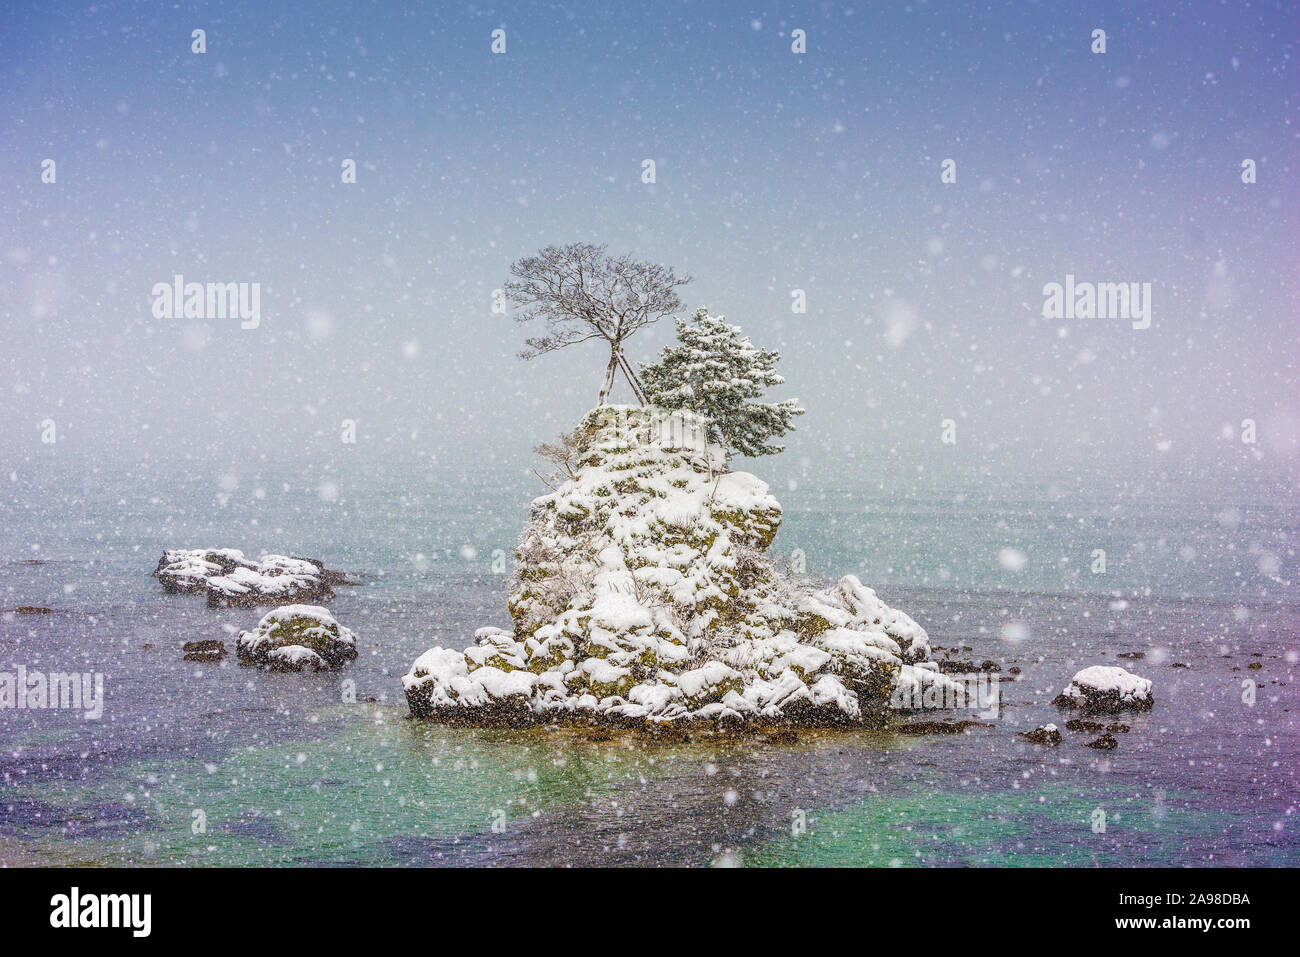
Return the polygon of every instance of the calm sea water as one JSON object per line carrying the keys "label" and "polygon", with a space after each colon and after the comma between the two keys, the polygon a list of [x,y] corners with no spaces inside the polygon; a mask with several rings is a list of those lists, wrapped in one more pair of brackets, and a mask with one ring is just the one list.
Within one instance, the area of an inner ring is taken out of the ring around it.
{"label": "calm sea water", "polygon": [[[203,470],[180,478],[89,470],[8,479],[0,509],[0,607],[47,605],[55,615],[0,615],[0,669],[103,672],[107,703],[99,722],[64,712],[0,710],[0,861],[11,864],[561,864],[574,863],[1248,865],[1300,863],[1296,811],[1300,742],[1295,675],[1300,601],[1295,587],[1298,511],[1286,486],[1029,483],[986,490],[777,487],[787,515],[775,548],[824,579],[853,571],[924,624],[936,645],[1022,672],[1002,685],[999,717],[963,735],[915,737],[887,731],[803,734],[796,743],[698,738],[668,746],[625,735],[455,730],[409,720],[398,677],[432,643],[466,645],[475,627],[506,624],[503,575],[493,573],[493,551],[510,549],[537,486],[521,477],[396,468],[312,477],[286,470],[236,480]],[[331,610],[360,636],[360,658],[339,675],[285,675],[180,660],[185,640],[232,637],[261,617],[257,610],[208,610],[200,597],[166,596],[149,575],[164,547],[223,546],[311,555],[363,578],[361,587],[342,589]],[[1096,735],[1072,733],[1054,750],[1028,745],[1014,733],[1061,717],[1048,703],[1077,669],[1093,663],[1121,663],[1155,682],[1156,709],[1123,719],[1131,728],[1108,753],[1082,746]],[[355,681],[358,704],[344,704],[343,680]]]}

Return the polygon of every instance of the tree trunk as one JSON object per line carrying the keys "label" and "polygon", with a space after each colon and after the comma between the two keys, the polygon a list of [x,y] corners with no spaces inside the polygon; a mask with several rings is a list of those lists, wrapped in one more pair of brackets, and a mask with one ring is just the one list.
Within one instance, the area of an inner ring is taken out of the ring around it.
{"label": "tree trunk", "polygon": [[602,384],[598,406],[604,406],[613,386],[614,379],[618,366],[618,360],[619,354],[617,346],[611,348],[611,354]]}
{"label": "tree trunk", "polygon": [[647,406],[647,402],[645,394],[639,379],[635,374],[630,365],[626,357],[620,350],[618,354],[619,364],[636,398],[641,406]]}

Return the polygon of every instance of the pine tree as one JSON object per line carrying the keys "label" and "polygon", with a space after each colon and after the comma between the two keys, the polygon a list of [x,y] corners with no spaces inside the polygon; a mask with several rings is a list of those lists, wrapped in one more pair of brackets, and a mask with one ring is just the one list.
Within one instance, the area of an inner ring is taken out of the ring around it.
{"label": "pine tree", "polygon": [[780,356],[776,351],[755,349],[749,338],[741,335],[740,327],[727,324],[724,317],[709,315],[707,309],[699,308],[689,320],[676,320],[678,344],[664,349],[658,361],[640,366],[642,384],[649,403],[668,410],[686,409],[701,414],[709,420],[709,440],[730,452],[752,457],[779,453],[784,446],[769,442],[793,430],[792,418],[804,412],[793,399],[773,404],[759,401],[765,388],[782,384],[785,380],[773,370]]}

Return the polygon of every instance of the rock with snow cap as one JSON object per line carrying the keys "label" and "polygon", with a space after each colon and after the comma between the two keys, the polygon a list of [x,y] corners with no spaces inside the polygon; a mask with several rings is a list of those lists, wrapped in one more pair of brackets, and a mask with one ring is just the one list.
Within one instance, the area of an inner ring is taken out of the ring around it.
{"label": "rock with snow cap", "polygon": [[[413,715],[453,723],[519,724],[573,721],[619,725],[711,724],[718,727],[876,724],[900,684],[918,688],[957,686],[932,665],[926,632],[907,615],[890,607],[852,575],[825,589],[784,574],[765,553],[779,527],[782,510],[765,483],[749,473],[729,471],[719,450],[701,446],[674,447],[654,425],[656,409],[606,406],[587,415],[568,480],[535,501],[519,544],[507,603],[513,629],[481,628],[465,651],[436,647],[419,657],[402,680]],[[688,422],[681,435],[703,434],[702,424]]]}
{"label": "rock with snow cap", "polygon": [[1059,730],[1055,724],[1046,724],[1030,731],[1020,732],[1019,735],[1032,743],[1046,745],[1056,745],[1060,744],[1062,737]]}
{"label": "rock with snow cap", "polygon": [[1115,713],[1127,710],[1143,711],[1150,710],[1153,705],[1152,682],[1115,666],[1091,666],[1078,672],[1064,691],[1053,700],[1053,704],[1059,707],[1078,708],[1089,713]]}
{"label": "rock with snow cap", "polygon": [[237,642],[237,652],[241,662],[266,666],[275,670],[310,671],[334,670],[357,657],[356,640],[352,632],[338,623],[327,609],[315,605],[294,604],[280,607],[268,612],[253,631],[240,631]]}
{"label": "rock with snow cap", "polygon": [[350,583],[342,573],[325,568],[319,561],[273,554],[264,555],[257,561],[248,560],[238,549],[176,549],[165,551],[154,572],[168,593],[205,593],[210,607],[244,607],[267,604],[313,603],[334,598],[333,585]]}

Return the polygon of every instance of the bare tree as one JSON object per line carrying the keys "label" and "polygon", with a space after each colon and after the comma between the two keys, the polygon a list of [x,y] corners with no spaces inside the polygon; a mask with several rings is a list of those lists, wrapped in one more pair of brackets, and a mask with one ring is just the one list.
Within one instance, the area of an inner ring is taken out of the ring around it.
{"label": "bare tree", "polygon": [[624,341],[640,329],[681,308],[677,288],[689,282],[692,277],[678,277],[671,268],[634,260],[630,256],[610,257],[604,245],[573,243],[562,246],[547,245],[537,255],[520,259],[510,266],[512,278],[503,288],[508,299],[519,311],[515,317],[518,322],[543,321],[545,334],[526,339],[527,348],[519,356],[527,359],[592,339],[603,340],[611,351],[599,395],[599,404],[604,406],[618,371],[622,371],[640,404],[645,405],[646,398],[636,375],[622,351]]}
{"label": "bare tree", "polygon": [[568,480],[576,480],[583,461],[590,450],[596,430],[585,422],[569,433],[561,433],[556,443],[541,443],[535,446],[533,451],[556,467],[549,476],[543,476],[533,470],[545,484],[554,490],[562,482]]}

